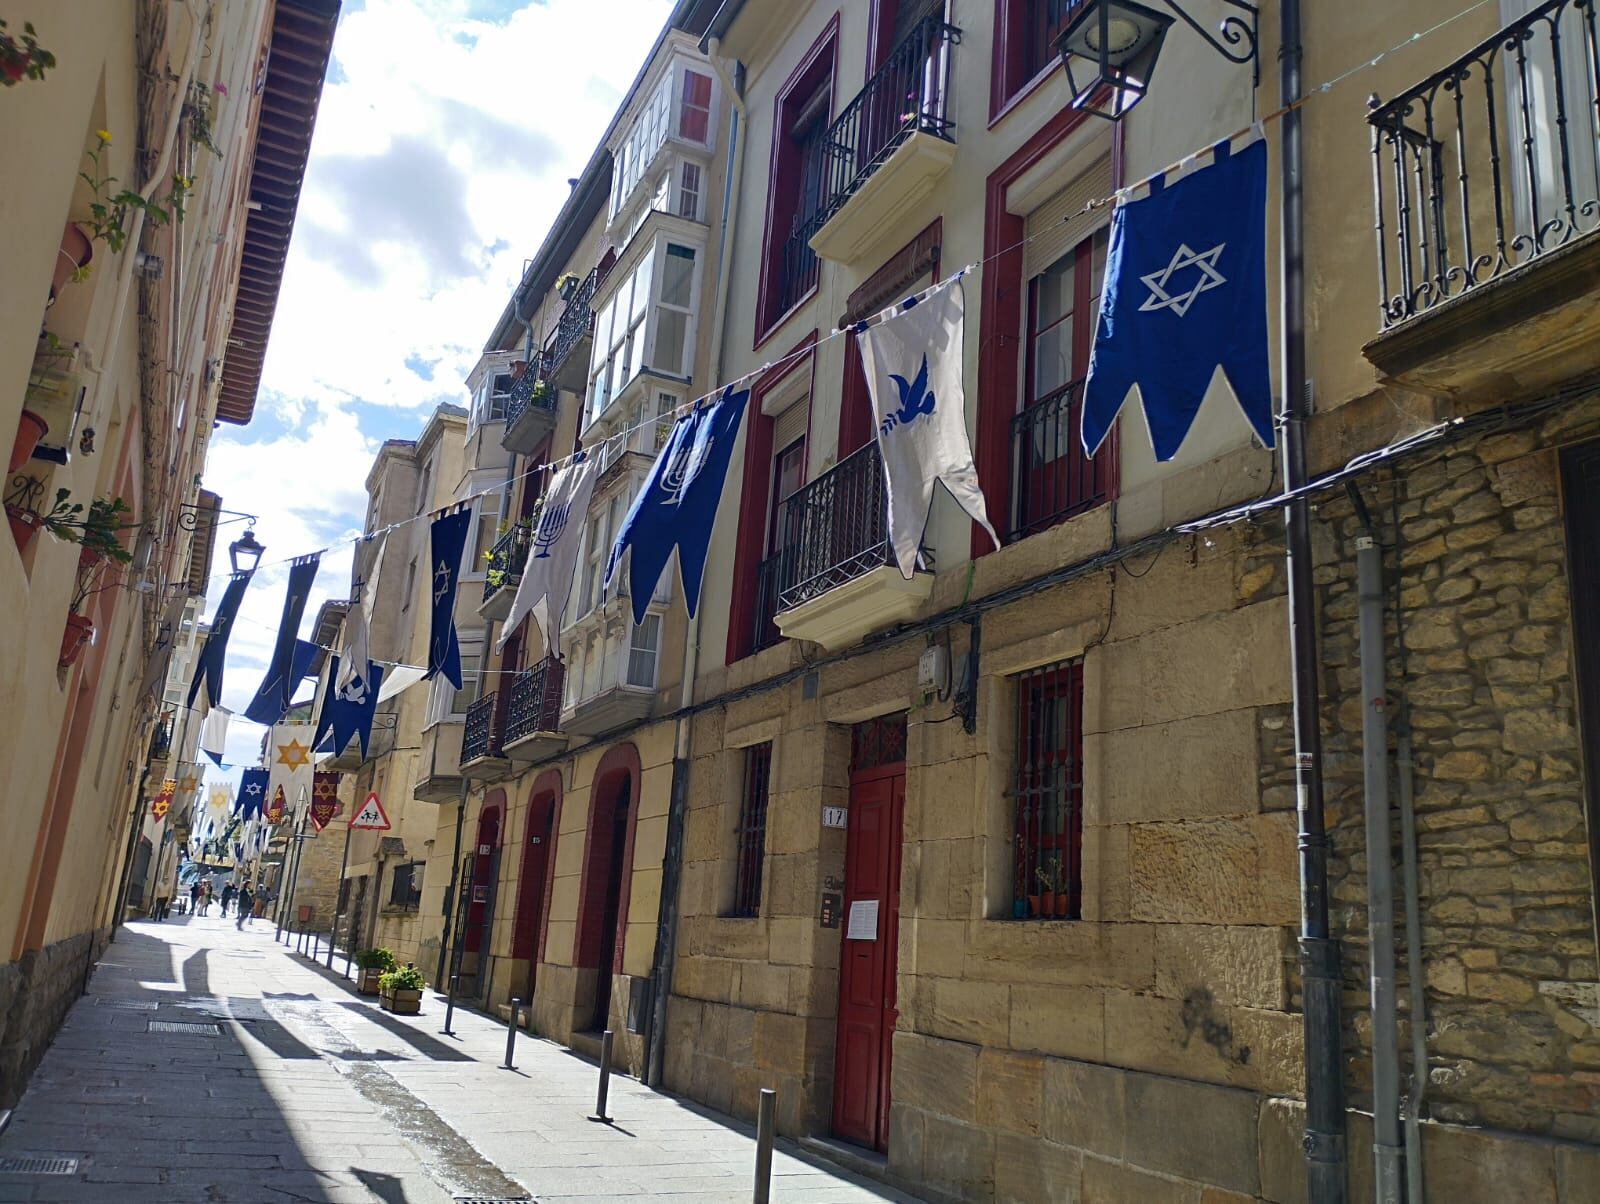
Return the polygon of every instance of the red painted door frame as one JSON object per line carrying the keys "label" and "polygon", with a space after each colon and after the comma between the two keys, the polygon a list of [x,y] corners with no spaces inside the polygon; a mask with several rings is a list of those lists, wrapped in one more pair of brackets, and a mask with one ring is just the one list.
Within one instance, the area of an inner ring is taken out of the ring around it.
{"label": "red painted door frame", "polygon": [[[841,1138],[882,1151],[887,1150],[893,1034],[898,1020],[896,990],[899,897],[906,766],[901,762],[852,774],[847,827],[838,1013],[834,1076],[833,1132]],[[878,900],[876,940],[847,940],[852,905],[859,900]]]}

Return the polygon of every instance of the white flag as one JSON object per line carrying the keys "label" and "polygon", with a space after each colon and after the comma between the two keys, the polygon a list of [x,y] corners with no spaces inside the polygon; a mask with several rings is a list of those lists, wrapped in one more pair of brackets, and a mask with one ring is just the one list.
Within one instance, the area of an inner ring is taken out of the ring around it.
{"label": "white flag", "polygon": [[559,637],[561,619],[571,587],[591,496],[599,469],[599,455],[585,455],[557,470],[547,489],[531,539],[528,557],[510,610],[502,628],[496,648],[502,648],[524,616],[531,613],[543,636],[547,649],[553,649]]}
{"label": "white flag", "polygon": [[315,730],[315,724],[278,724],[270,730],[267,751],[269,774],[266,807],[271,808],[281,785],[286,805],[286,815],[292,814],[303,799],[309,798],[314,780],[312,756],[312,741]]}
{"label": "white flag", "polygon": [[396,664],[386,667],[378,695],[377,702],[381,704],[425,678],[428,670],[421,667]]}
{"label": "white flag", "polygon": [[199,740],[199,748],[212,756],[213,760],[220,766],[225,750],[225,743],[232,712],[221,706],[212,706],[206,715]]}
{"label": "white flag", "polygon": [[345,617],[341,641],[337,651],[341,663],[336,688],[342,694],[358,679],[364,684],[370,680],[371,672],[369,638],[369,627],[376,595],[377,583],[387,541],[387,536],[379,536],[376,550],[361,582],[357,598]]}
{"label": "white flag", "polygon": [[890,542],[903,577],[912,579],[936,481],[942,481],[956,502],[999,544],[987,516],[966,427],[962,370],[963,358],[964,301],[960,273],[928,295],[904,304],[857,336],[872,402],[887,486]]}

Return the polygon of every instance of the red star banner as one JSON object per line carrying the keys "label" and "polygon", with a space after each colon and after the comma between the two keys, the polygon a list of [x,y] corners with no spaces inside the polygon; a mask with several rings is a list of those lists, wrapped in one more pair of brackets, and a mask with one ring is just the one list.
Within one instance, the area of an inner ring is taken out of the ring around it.
{"label": "red star banner", "polygon": [[170,809],[178,784],[175,779],[165,779],[159,791],[152,804],[152,817],[159,822],[164,820]]}
{"label": "red star banner", "polygon": [[280,784],[266,812],[266,818],[269,824],[277,824],[283,821],[286,811],[286,802],[282,786]]}
{"label": "red star banner", "polygon": [[342,806],[337,797],[337,789],[340,776],[337,772],[321,771],[314,774],[314,784],[309,814],[315,829],[319,834],[339,812]]}

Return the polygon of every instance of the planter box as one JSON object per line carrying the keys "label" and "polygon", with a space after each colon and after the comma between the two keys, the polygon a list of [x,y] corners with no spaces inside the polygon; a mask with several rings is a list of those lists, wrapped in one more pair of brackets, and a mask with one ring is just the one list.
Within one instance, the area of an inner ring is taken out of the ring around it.
{"label": "planter box", "polygon": [[380,994],[379,980],[384,971],[380,968],[363,968],[359,970],[356,987],[358,993],[364,995],[376,995]]}
{"label": "planter box", "polygon": [[380,991],[380,1006],[385,1010],[398,1014],[419,1014],[422,995],[420,990],[397,989]]}

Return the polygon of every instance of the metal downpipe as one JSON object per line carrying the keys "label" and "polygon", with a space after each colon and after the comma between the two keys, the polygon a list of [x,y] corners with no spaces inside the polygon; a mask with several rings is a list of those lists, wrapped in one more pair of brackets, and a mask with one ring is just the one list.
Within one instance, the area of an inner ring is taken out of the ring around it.
{"label": "metal downpipe", "polygon": [[[1339,944],[1330,937],[1327,870],[1328,848],[1324,821],[1318,679],[1319,659],[1316,645],[1309,502],[1302,494],[1285,507],[1286,546],[1301,905],[1300,941],[1306,1074],[1306,1126],[1304,1138],[1309,1200],[1314,1204],[1342,1204],[1345,1199],[1344,1107],[1341,1056]],[[1308,404],[1305,369],[1303,139],[1299,101],[1302,96],[1301,0],[1281,0],[1280,103],[1291,107],[1281,122],[1282,385],[1284,398],[1281,444],[1285,489],[1301,489],[1308,480],[1305,441]]]}

